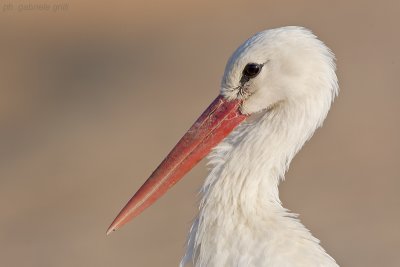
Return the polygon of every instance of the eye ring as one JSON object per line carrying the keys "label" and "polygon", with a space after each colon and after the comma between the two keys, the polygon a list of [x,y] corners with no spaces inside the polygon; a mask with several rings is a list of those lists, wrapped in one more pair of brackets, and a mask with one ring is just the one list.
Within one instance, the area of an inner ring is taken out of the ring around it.
{"label": "eye ring", "polygon": [[244,68],[242,73],[244,77],[250,79],[255,77],[260,73],[263,66],[263,64],[252,63],[248,63]]}

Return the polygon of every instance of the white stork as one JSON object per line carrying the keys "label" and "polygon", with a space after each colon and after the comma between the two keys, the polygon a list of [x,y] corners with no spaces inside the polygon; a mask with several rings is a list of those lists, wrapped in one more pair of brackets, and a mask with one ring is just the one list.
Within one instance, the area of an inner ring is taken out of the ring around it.
{"label": "white stork", "polygon": [[227,63],[221,86],[220,94],[198,119],[144,184],[126,205],[108,229],[107,233],[117,229],[147,208],[187,173],[190,169],[213,149],[208,157],[212,168],[203,186],[199,213],[190,230],[186,254],[181,263],[181,267],[191,261],[197,266],[221,267],[226,266],[259,266],[282,267],[296,266],[313,267],[338,266],[334,259],[327,254],[316,239],[295,216],[281,205],[278,187],[292,159],[314,132],[323,122],[338,91],[338,86],[333,52],[309,30],[301,27],[290,26],[259,32],[242,44],[233,54]]}

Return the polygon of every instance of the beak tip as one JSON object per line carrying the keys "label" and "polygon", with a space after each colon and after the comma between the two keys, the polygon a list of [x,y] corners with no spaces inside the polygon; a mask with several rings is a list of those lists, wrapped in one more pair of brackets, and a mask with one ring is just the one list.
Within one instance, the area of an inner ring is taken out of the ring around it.
{"label": "beak tip", "polygon": [[113,233],[113,231],[114,233],[116,229],[114,229],[110,227],[110,228],[107,229],[106,235],[109,235]]}
{"label": "beak tip", "polygon": [[118,229],[113,225],[112,225],[107,229],[106,234],[108,236],[112,233],[116,231]]}

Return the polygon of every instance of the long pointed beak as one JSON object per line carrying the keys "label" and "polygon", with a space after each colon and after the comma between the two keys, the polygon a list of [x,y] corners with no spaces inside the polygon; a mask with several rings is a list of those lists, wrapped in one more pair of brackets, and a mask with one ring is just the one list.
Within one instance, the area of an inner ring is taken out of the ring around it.
{"label": "long pointed beak", "polygon": [[120,228],[151,205],[175,184],[202,159],[208,154],[210,150],[214,147],[225,137],[239,124],[247,117],[239,112],[239,108],[241,104],[241,100],[228,101],[221,95],[216,98],[191,127],[147,180],[134,195],[120,212],[108,229],[107,234]]}

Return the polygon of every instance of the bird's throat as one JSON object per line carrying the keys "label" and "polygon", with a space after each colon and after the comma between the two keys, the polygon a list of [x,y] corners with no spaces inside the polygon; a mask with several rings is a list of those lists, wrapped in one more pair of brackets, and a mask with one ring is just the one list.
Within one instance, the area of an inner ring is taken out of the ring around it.
{"label": "bird's throat", "polygon": [[220,144],[209,157],[210,163],[213,167],[203,187],[203,194],[202,207],[219,210],[227,215],[238,214],[245,217],[249,220],[255,216],[259,216],[265,213],[269,215],[275,211],[282,209],[279,198],[278,186],[286,171],[292,159],[308,138],[309,129],[305,129],[306,125],[302,124],[300,113],[298,118],[294,119],[288,125],[286,117],[291,117],[287,110],[277,107],[242,125]]}
{"label": "bird's throat", "polygon": [[[319,123],[305,124],[303,120],[305,109],[289,110],[279,106],[260,116],[242,124],[217,146],[209,156],[209,161],[212,168],[202,189],[202,196],[199,215],[192,227],[189,239],[188,252],[184,259],[199,258],[205,266],[230,266],[225,262],[213,262],[217,257],[212,256],[215,251],[222,253],[240,248],[243,243],[243,238],[247,238],[246,245],[254,245],[255,255],[258,249],[260,236],[277,238],[270,233],[280,233],[279,229],[283,227],[289,228],[294,227],[304,229],[305,235],[309,235],[308,231],[283,208],[279,199],[278,184],[283,178],[291,160],[316,129]],[[268,242],[268,238],[263,238],[261,242]],[[207,250],[201,248],[207,246]]]}

